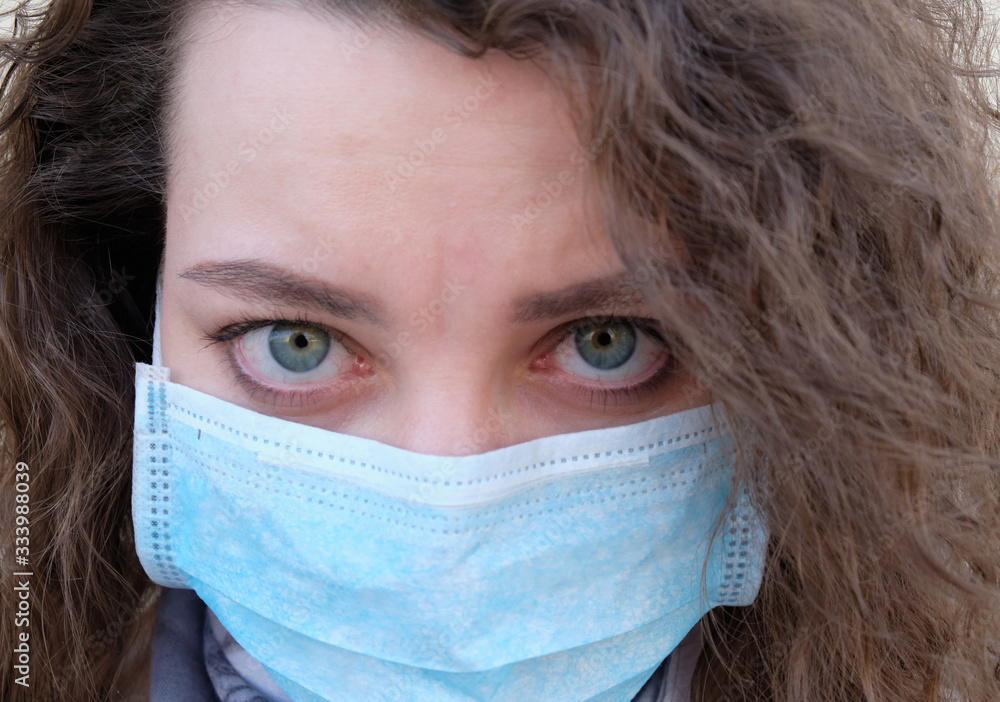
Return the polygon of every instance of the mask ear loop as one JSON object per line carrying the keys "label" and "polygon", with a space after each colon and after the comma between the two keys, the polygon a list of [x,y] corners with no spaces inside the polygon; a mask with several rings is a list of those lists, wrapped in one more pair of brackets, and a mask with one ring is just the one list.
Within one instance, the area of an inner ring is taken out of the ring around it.
{"label": "mask ear loop", "polygon": [[162,270],[157,274],[154,313],[153,343],[152,356],[152,366],[157,367],[162,366],[160,350],[160,303],[162,284]]}

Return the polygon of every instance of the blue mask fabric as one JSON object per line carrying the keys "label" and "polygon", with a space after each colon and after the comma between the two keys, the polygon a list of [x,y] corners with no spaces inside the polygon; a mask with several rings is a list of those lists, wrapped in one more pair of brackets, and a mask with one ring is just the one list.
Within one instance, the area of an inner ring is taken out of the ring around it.
{"label": "blue mask fabric", "polygon": [[137,363],[132,505],[137,552],[148,575],[164,587],[193,589],[230,633],[294,701],[521,702],[525,700],[628,702],[707,610],[719,605],[747,605],[755,598],[762,575],[768,529],[743,492],[728,502],[732,479],[731,444],[709,405],[629,425],[550,436],[476,455],[434,456],[264,415],[170,381],[170,370],[160,365],[157,324],[153,365]]}

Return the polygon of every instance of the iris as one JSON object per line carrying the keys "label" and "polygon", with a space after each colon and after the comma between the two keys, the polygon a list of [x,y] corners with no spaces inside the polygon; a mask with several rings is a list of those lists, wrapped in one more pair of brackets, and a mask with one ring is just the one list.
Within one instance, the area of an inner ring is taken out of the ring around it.
{"label": "iris", "polygon": [[615,322],[593,323],[584,325],[577,329],[574,338],[576,348],[582,358],[589,364],[598,369],[605,370],[616,368],[627,362],[636,351],[637,341],[635,329],[627,323],[616,321]]}
{"label": "iris", "polygon": [[302,373],[312,370],[322,362],[330,351],[331,341],[329,334],[320,329],[304,325],[279,323],[274,325],[269,335],[269,349],[276,362],[288,371]]}

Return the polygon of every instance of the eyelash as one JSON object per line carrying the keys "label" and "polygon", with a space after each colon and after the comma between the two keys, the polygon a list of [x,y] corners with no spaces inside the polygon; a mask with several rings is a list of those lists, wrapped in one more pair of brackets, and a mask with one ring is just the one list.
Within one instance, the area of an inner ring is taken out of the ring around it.
{"label": "eyelash", "polygon": [[[589,324],[626,323],[663,345],[669,355],[667,360],[651,377],[637,384],[615,388],[589,387],[577,384],[574,392],[580,399],[589,399],[590,406],[594,406],[595,398],[602,402],[605,409],[612,399],[616,405],[620,400],[629,398],[639,400],[661,388],[677,370],[675,350],[679,342],[675,339],[668,339],[653,319],[609,316],[605,315],[574,320],[553,333],[555,340],[549,343],[547,353],[559,347],[579,328]],[[252,331],[277,324],[291,324],[311,326],[328,334],[333,341],[343,346],[350,353],[355,353],[343,340],[346,334],[296,315],[294,319],[259,319],[247,318],[237,319],[213,333],[206,334],[203,338],[209,345],[222,344],[226,345]],[[227,361],[235,381],[252,398],[262,396],[275,407],[283,400],[290,406],[296,404],[303,407],[320,389],[290,391],[275,390],[254,380],[246,374],[233,357],[231,349],[227,347]]]}

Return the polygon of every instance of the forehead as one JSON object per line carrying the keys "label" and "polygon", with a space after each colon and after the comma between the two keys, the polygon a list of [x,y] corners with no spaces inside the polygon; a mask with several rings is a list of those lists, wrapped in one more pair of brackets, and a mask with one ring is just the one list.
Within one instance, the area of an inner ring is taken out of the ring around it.
{"label": "forehead", "polygon": [[[204,11],[195,16],[193,37],[186,45],[175,77],[176,101],[169,130],[172,137],[171,162],[178,167],[198,167],[214,156],[237,155],[241,145],[259,149],[266,144],[308,157],[370,167],[378,177],[398,169],[401,155],[412,164],[433,154],[435,163],[456,168],[500,166],[536,170],[539,176],[565,166],[573,150],[581,150],[561,92],[539,66],[494,51],[479,59],[467,59],[439,44],[402,29],[319,19],[300,10],[235,7],[222,12]],[[281,129],[281,139],[272,139],[267,129]],[[399,174],[407,180],[408,167]]]}
{"label": "forehead", "polygon": [[230,258],[266,258],[299,270],[318,242],[344,254],[325,269],[331,276],[354,277],[392,257],[396,264],[463,265],[472,274],[515,261],[559,262],[580,271],[565,280],[619,270],[604,231],[592,232],[589,225],[600,220],[595,202],[583,198],[590,172],[563,92],[538,65],[494,52],[481,59],[467,59],[435,42],[406,31],[320,19],[302,11],[238,7],[223,13],[202,12],[178,69],[168,157],[168,247],[192,260],[195,251]]}

